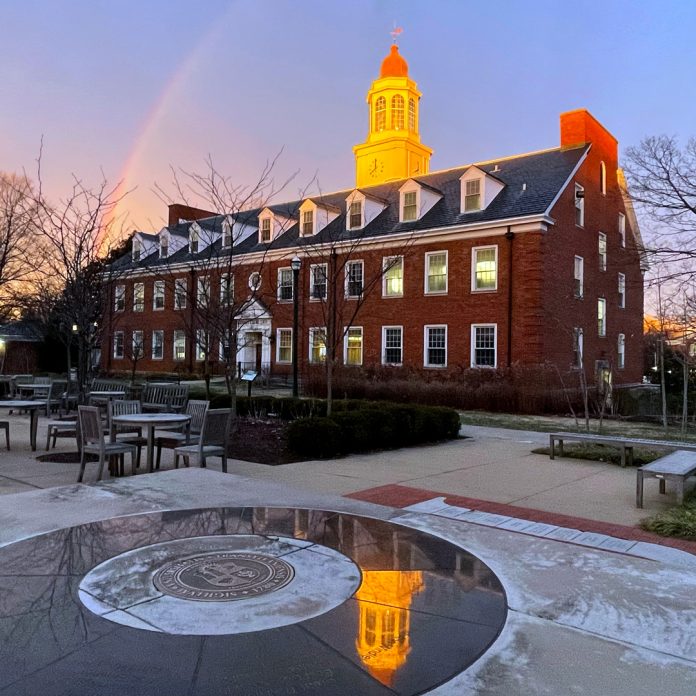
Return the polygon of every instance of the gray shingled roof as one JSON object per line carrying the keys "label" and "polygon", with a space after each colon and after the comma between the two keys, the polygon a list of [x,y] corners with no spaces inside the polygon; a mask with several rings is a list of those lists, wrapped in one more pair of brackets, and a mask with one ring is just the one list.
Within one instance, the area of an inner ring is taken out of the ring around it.
{"label": "gray shingled roof", "polygon": [[[345,230],[345,216],[341,215],[312,238],[299,238],[299,221],[269,244],[260,244],[255,234],[235,245],[231,253],[236,256],[271,249],[285,249],[344,239],[380,237],[402,232],[451,227],[471,223],[481,223],[543,214],[560,191],[589,146],[575,148],[555,149],[481,163],[475,163],[416,177],[418,182],[442,194],[442,198],[418,221],[399,223],[399,189],[407,179],[360,189],[365,195],[386,201],[388,206],[363,229],[350,232]],[[460,213],[460,177],[472,166],[476,166],[506,185],[485,210],[464,214]],[[219,239],[213,246],[197,255],[190,255],[186,246],[162,261],[156,252],[134,264],[126,255],[113,264],[121,270],[190,261],[220,254],[221,241]],[[259,213],[266,208],[284,216],[297,219],[302,199],[286,203],[270,205],[232,215],[257,228]],[[354,188],[310,198],[315,202],[345,210],[345,200]],[[203,229],[220,232],[224,215],[196,221]],[[171,233],[180,236],[188,236],[190,222],[170,226]]]}

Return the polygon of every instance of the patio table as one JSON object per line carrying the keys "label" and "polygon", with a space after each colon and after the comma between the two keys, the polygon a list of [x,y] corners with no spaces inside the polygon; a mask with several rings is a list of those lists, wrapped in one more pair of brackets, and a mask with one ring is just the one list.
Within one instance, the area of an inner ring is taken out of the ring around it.
{"label": "patio table", "polygon": [[16,399],[14,400],[0,400],[0,409],[17,410],[27,410],[30,414],[30,443],[32,451],[36,451],[36,443],[38,419],[38,410],[45,407],[45,403],[40,401],[33,401]]}
{"label": "patio table", "polygon": [[114,424],[135,426],[145,428],[147,432],[147,457],[146,457],[148,473],[152,473],[153,469],[154,435],[155,428],[187,424],[191,421],[191,416],[186,414],[162,413],[139,413],[115,416],[111,419]]}
{"label": "patio table", "polygon": [[124,399],[126,395],[126,391],[105,391],[97,390],[95,391],[89,391],[89,397],[90,403],[99,404],[103,404],[116,399]]}

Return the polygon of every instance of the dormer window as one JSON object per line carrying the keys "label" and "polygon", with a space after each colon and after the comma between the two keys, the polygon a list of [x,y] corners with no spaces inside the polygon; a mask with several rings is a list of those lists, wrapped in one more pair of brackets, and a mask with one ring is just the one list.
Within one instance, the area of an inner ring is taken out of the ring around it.
{"label": "dormer window", "polygon": [[168,236],[164,234],[160,236],[160,258],[168,258],[169,254],[169,240]]}
{"label": "dormer window", "polygon": [[415,221],[417,218],[417,192],[412,191],[403,193],[402,221]]}
{"label": "dormer window", "polygon": [[141,243],[139,239],[135,238],[134,237],[132,245],[132,262],[139,262],[141,257]]}
{"label": "dormer window", "polygon": [[198,253],[199,249],[199,239],[198,226],[192,225],[189,232],[189,251],[192,255]]}
{"label": "dormer window", "polygon": [[223,220],[222,227],[222,244],[223,248],[230,248],[232,245],[232,226],[228,218]]}
{"label": "dormer window", "polygon": [[271,242],[271,217],[266,217],[261,220],[261,226],[260,230],[261,242]]}
{"label": "dormer window", "polygon": [[363,226],[362,221],[362,201],[357,200],[350,203],[349,214],[349,229],[358,229]]}
{"label": "dormer window", "polygon": [[481,210],[481,179],[473,179],[465,182],[464,212],[471,212]]}
{"label": "dormer window", "polygon": [[311,236],[314,232],[314,211],[309,210],[303,212],[302,219],[302,236]]}

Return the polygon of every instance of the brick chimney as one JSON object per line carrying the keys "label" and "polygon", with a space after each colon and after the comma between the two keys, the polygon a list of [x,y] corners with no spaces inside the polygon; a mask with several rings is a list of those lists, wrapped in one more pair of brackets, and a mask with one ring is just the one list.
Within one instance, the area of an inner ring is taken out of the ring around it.
{"label": "brick chimney", "polygon": [[217,213],[204,210],[177,203],[168,205],[168,225],[176,225],[181,220],[192,221],[215,216]]}
{"label": "brick chimney", "polygon": [[560,141],[561,147],[575,147],[583,144],[592,143],[594,150],[599,150],[607,166],[615,170],[618,166],[618,141],[587,109],[578,109],[560,114]]}

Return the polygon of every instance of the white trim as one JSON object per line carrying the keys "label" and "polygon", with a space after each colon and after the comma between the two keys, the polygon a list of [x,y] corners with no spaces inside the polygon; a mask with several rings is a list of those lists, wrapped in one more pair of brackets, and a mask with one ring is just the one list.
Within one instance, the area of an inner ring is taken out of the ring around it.
{"label": "white trim", "polygon": [[[386,325],[382,326],[381,337],[381,364],[398,366],[403,365],[404,351],[404,336],[403,325]],[[400,333],[400,341],[401,361],[396,363],[386,362],[386,341],[385,343],[386,331],[389,329],[399,329]]]}
{"label": "white trim", "polygon": [[[153,330],[151,336],[151,356],[152,360],[164,360],[164,340],[165,334],[164,330]],[[158,357],[155,356],[155,334],[159,334],[157,333],[161,334],[161,355]]]}
{"label": "white trim", "polygon": [[[400,298],[404,296],[404,255],[394,255],[392,256],[383,256],[382,263],[382,298],[387,299],[396,298]],[[387,279],[388,281],[387,273],[397,267],[398,263],[394,263],[391,268],[387,269],[387,267],[391,261],[396,259],[400,259],[401,271],[401,292],[397,294],[398,293],[387,294],[386,290],[387,288]]]}
{"label": "white trim", "polygon": [[[480,323],[476,324],[471,324],[470,335],[470,363],[471,367],[482,368],[497,368],[497,363],[498,353],[497,348],[498,340],[497,323]],[[493,348],[494,352],[494,365],[477,365],[475,361],[476,351],[476,328],[494,328],[494,344]]]}
{"label": "white trim", "polygon": [[[498,245],[473,246],[471,252],[471,293],[487,293],[496,292],[498,289],[499,264],[498,263]],[[489,250],[487,249],[494,249],[495,253],[494,263],[495,265],[495,283],[493,288],[478,288],[476,285],[476,269],[477,251]]]}
{"label": "white trim", "polygon": [[[176,329],[173,331],[172,358],[174,362],[180,363],[186,360],[187,344],[187,338],[186,331],[182,329]],[[178,358],[176,352],[176,348],[177,342],[176,340],[177,334],[183,334],[183,344],[184,350],[182,358]]]}
{"label": "white trim", "polygon": [[[124,331],[115,331],[113,335],[112,356],[113,359],[124,359],[125,353],[125,340]],[[121,339],[121,354],[119,355],[116,354],[116,347],[117,343],[116,339],[119,335]]]}
{"label": "white trim", "polygon": [[[294,280],[292,267],[286,266],[288,267],[279,267],[277,270],[277,284],[276,297],[278,302],[284,304],[293,302],[294,294]],[[282,272],[289,272],[290,276],[290,291],[291,297],[289,298],[281,298],[281,276]]]}
{"label": "white trim", "polygon": [[[606,337],[607,333],[607,307],[606,298],[598,297],[597,302],[597,317],[596,322],[598,334],[599,337]],[[601,333],[599,330],[599,325],[600,313],[599,311],[600,303],[602,303],[603,311],[603,330]]]}
{"label": "white trim", "polygon": [[[276,329],[276,363],[283,365],[292,364],[293,339],[292,336],[293,328],[288,328],[282,327]],[[281,345],[280,340],[281,332],[289,332],[290,336],[290,360],[280,360],[280,351]]]}
{"label": "white trim", "polygon": [[619,297],[618,308],[622,309],[626,309],[626,277],[624,273],[619,272],[618,274],[617,283],[618,287],[617,288]]}
{"label": "white trim", "polygon": [[[315,365],[325,364],[326,356],[326,327],[310,327],[308,335],[309,343],[308,360],[310,364]],[[324,360],[314,361],[312,358],[312,350],[314,342],[314,336],[316,332],[322,332],[324,335]]]}
{"label": "white trim", "polygon": [[[586,149],[564,183],[560,188],[545,211],[544,213],[544,217],[551,217],[551,211],[576,175],[586,158],[592,146],[590,144]],[[540,151],[543,152],[548,152],[552,150]]]}
{"label": "white trim", "polygon": [[[575,221],[575,226],[584,229],[585,227],[585,218],[586,214],[585,205],[586,198],[585,197],[585,190],[584,186],[575,181],[574,188],[574,197],[573,201]],[[577,217],[578,211],[581,211],[581,222],[578,224]],[[582,192],[582,197],[577,195]],[[579,200],[580,205],[577,204]]]}
{"label": "white trim", "polygon": [[[576,299],[583,299],[584,295],[584,257],[577,255],[574,256],[573,279],[573,294]],[[579,294],[575,294],[575,281],[580,280],[580,290]],[[580,276],[579,279],[576,275],[577,266],[576,261],[580,260]]]}
{"label": "white trim", "polygon": [[[448,250],[441,250],[437,251],[426,252],[424,258],[424,295],[444,295],[448,294],[448,289],[449,285],[448,281],[449,275],[449,267]],[[429,257],[445,254],[445,290],[428,290],[429,272]]]}
{"label": "white trim", "polygon": [[[448,365],[448,324],[434,324],[432,325],[424,325],[423,344],[423,363],[424,367],[440,369],[446,368]],[[428,362],[429,352],[429,329],[444,329],[445,333],[445,343],[444,347],[445,355],[445,359],[444,364],[432,364]]]}
{"label": "white trim", "polygon": [[[153,294],[152,307],[153,311],[162,311],[165,309],[166,301],[166,288],[164,280],[155,280],[153,283]],[[158,285],[161,286],[161,290],[162,306],[158,308],[156,302],[158,296],[157,289]]]}
{"label": "white trim", "polygon": [[[310,264],[309,279],[310,277],[309,288],[309,298],[310,302],[319,302],[325,300],[328,294],[328,264],[324,262],[325,263],[318,263]],[[323,266],[325,270],[324,274],[325,278],[325,289],[324,294],[320,297],[314,296],[314,289],[316,286],[314,282],[314,269]]]}
{"label": "white trim", "polygon": [[[352,367],[357,366],[362,366],[364,359],[364,331],[363,326],[352,326],[344,328],[344,339],[343,362],[344,366]],[[348,339],[350,331],[356,331],[360,330],[360,359],[359,363],[348,363],[347,359],[348,355]]]}
{"label": "white trim", "polygon": [[[350,259],[346,261],[344,273],[345,276],[344,281],[345,287],[344,289],[345,299],[358,299],[362,297],[364,293],[365,285],[364,260],[360,259]],[[361,268],[361,292],[358,294],[349,294],[349,280],[350,276],[349,267],[355,264],[360,264]]]}

